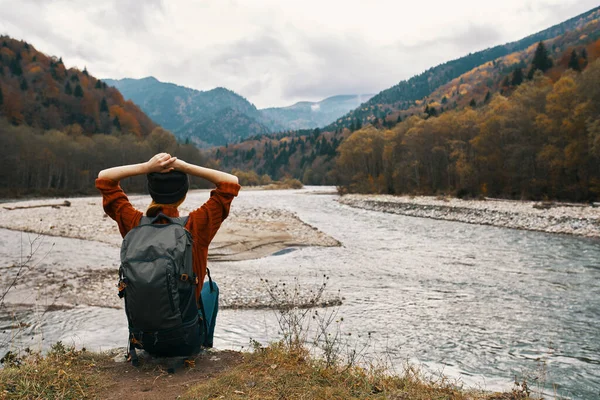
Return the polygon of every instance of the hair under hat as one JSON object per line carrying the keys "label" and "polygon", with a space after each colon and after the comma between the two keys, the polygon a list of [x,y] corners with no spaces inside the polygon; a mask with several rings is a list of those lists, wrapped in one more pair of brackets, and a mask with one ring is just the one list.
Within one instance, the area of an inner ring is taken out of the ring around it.
{"label": "hair under hat", "polygon": [[147,183],[148,191],[154,201],[161,204],[170,204],[175,203],[185,196],[189,188],[189,183],[188,176],[184,173],[180,171],[171,171],[166,173],[153,173],[147,174]]}

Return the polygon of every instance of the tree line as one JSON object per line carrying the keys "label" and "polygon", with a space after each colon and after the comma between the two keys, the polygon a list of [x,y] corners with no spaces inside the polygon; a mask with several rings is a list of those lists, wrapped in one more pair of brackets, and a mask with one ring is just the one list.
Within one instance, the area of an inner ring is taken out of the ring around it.
{"label": "tree line", "polygon": [[[0,123],[0,196],[6,198],[27,195],[84,195],[96,193],[94,182],[100,170],[113,166],[143,162],[156,153],[165,151],[198,165],[214,166],[195,146],[178,143],[171,133],[161,128],[156,128],[145,138],[141,138],[131,133],[97,134],[87,135],[77,131],[69,130],[65,131],[53,130],[42,131],[25,125],[15,126],[1,118]],[[128,191],[141,193],[146,191],[146,181],[144,175],[125,179],[121,186]],[[192,178],[192,187],[209,187],[208,183],[200,179]]]}
{"label": "tree line", "polygon": [[380,130],[370,125],[355,132],[339,146],[339,156],[336,163],[336,175],[343,190],[354,192],[403,193],[433,194],[444,193],[462,196],[487,196],[530,199],[555,199],[579,201],[597,200],[600,194],[600,77],[600,58],[579,72],[583,63],[577,62],[578,70],[569,69],[555,81],[535,70],[531,80],[521,83],[508,98],[498,93],[483,107],[448,111],[436,117],[422,118],[418,116],[410,117],[388,130]]}

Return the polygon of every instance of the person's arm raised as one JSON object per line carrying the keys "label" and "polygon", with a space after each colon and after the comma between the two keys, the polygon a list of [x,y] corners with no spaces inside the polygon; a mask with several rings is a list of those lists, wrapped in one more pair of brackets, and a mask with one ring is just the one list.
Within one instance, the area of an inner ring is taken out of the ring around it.
{"label": "person's arm raised", "polygon": [[177,160],[177,157],[172,157],[167,153],[159,153],[154,156],[148,161],[143,163],[119,166],[102,170],[98,175],[98,179],[109,179],[117,182],[125,178],[133,176],[146,174],[154,172],[158,172],[163,173],[171,171],[174,169],[174,164]]}
{"label": "person's arm raised", "polygon": [[231,174],[220,171],[191,164],[179,159],[177,159],[172,166],[177,170],[193,176],[199,177],[207,180],[215,184],[222,182],[226,182],[238,184],[238,178]]}

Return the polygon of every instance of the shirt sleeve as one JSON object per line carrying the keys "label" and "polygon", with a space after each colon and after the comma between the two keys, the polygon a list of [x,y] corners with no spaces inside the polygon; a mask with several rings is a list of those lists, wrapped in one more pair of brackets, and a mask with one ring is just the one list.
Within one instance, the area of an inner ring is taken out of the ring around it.
{"label": "shirt sleeve", "polygon": [[101,192],[103,199],[103,208],[107,215],[117,222],[120,232],[123,238],[133,228],[138,225],[143,213],[133,207],[128,198],[120,186],[118,182],[108,179],[96,179],[95,183],[97,189]]}
{"label": "shirt sleeve", "polygon": [[239,184],[227,182],[221,182],[216,185],[216,189],[211,191],[210,199],[199,208],[190,213],[187,227],[192,234],[195,241],[202,247],[208,247],[221,225],[223,221],[227,218],[233,198],[237,196],[241,187]]}

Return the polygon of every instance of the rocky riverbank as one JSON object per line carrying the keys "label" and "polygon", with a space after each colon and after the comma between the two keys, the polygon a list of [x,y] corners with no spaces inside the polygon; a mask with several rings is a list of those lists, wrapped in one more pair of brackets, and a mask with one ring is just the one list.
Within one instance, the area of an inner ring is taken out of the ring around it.
{"label": "rocky riverbank", "polygon": [[[103,307],[122,308],[122,301],[114,294],[119,262],[119,249],[122,239],[115,222],[104,213],[100,196],[77,198],[39,199],[1,204],[0,210],[0,227],[11,231],[0,230],[0,296],[14,283],[2,301],[14,310],[28,310],[33,305],[41,305],[43,310],[68,309],[81,305]],[[260,277],[218,266],[214,262],[251,260],[308,246],[340,246],[338,241],[301,220],[295,213],[285,210],[254,205],[240,206],[234,200],[229,217],[225,220],[209,249],[209,260],[221,273],[217,274],[221,291],[221,308],[266,308],[277,307],[269,293],[269,286],[260,281]],[[183,216],[205,202],[210,193],[204,189],[189,192],[180,210]],[[149,196],[129,196],[134,207],[143,211],[150,201]],[[319,305],[340,304],[336,296],[320,300]],[[311,299],[309,291],[313,286],[306,285],[306,301]]]}
{"label": "rocky riverbank", "polygon": [[378,211],[410,216],[494,226],[508,228],[600,238],[600,208],[579,204],[566,204],[545,202],[517,201],[489,199],[483,200],[464,200],[453,198],[448,198],[425,196],[360,195],[354,194],[341,196],[338,201],[342,204],[363,209]]}

